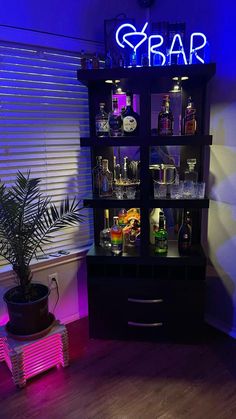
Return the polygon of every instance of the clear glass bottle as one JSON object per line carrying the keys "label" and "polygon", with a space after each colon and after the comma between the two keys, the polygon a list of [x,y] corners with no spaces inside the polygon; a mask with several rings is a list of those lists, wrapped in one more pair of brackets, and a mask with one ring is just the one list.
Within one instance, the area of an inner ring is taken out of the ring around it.
{"label": "clear glass bottle", "polygon": [[121,177],[121,174],[120,165],[121,164],[117,163],[117,159],[115,155],[113,158],[113,179],[115,183],[120,181]]}
{"label": "clear glass bottle", "polygon": [[111,51],[108,51],[105,58],[105,68],[112,68],[112,58],[110,52]]}
{"label": "clear glass bottle", "polygon": [[162,64],[162,58],[160,54],[156,53],[153,55],[153,66],[161,66]]}
{"label": "clear glass bottle", "polygon": [[165,135],[173,135],[173,125],[174,121],[172,112],[170,108],[170,99],[169,95],[164,95],[161,110],[159,113],[158,118],[158,135],[162,136]]}
{"label": "clear glass bottle", "polygon": [[111,251],[116,255],[121,253],[122,252],[123,244],[123,235],[122,228],[119,226],[118,221],[118,216],[114,216],[113,219],[113,224],[111,228]]}
{"label": "clear glass bottle", "polygon": [[124,55],[123,57],[123,55],[120,55],[118,61],[118,67],[122,67],[122,69],[125,65]]}
{"label": "clear glass bottle", "polygon": [[113,98],[112,101],[112,110],[109,114],[108,120],[109,126],[109,135],[112,137],[122,136],[123,134],[123,125],[121,115],[118,109],[118,102],[117,98]]}
{"label": "clear glass bottle", "polygon": [[102,159],[102,168],[99,177],[99,196],[102,197],[108,197],[112,195],[113,189],[113,177],[108,167],[108,160],[106,159]]}
{"label": "clear glass bottle", "polygon": [[115,183],[117,180],[117,167],[116,156],[113,156],[113,179]]}
{"label": "clear glass bottle", "polygon": [[196,134],[197,125],[196,120],[196,110],[194,106],[194,104],[191,97],[189,97],[187,102],[187,106],[185,111],[184,124],[184,134],[187,135],[192,135]]}
{"label": "clear glass bottle", "polygon": [[133,50],[130,55],[130,66],[132,67],[136,67],[137,65],[137,55],[135,51]]}
{"label": "clear glass bottle", "polygon": [[92,170],[92,175],[93,193],[96,195],[100,194],[99,193],[99,192],[100,174],[102,170],[102,156],[96,156],[96,164]]}
{"label": "clear glass bottle", "polygon": [[139,115],[133,110],[132,101],[132,95],[130,92],[126,92],[126,108],[124,112],[122,112],[123,126],[124,135],[129,136],[133,136],[138,135],[139,125]]}
{"label": "clear glass bottle", "polygon": [[149,61],[148,57],[146,53],[144,53],[143,55],[142,53],[141,61],[141,65],[145,67],[148,67],[149,65]]}
{"label": "clear glass bottle", "polygon": [[188,169],[185,170],[184,175],[184,180],[187,181],[191,181],[195,183],[198,181],[198,173],[199,172],[195,171],[195,167],[197,160],[196,162],[196,158],[190,158],[192,159],[187,159]]}
{"label": "clear glass bottle", "polygon": [[110,249],[111,247],[111,230],[109,226],[109,211],[110,210],[106,209],[104,211],[104,227],[102,231],[101,229],[100,236],[100,246],[106,249]]}
{"label": "clear glass bottle", "polygon": [[107,137],[109,134],[108,115],[105,111],[105,103],[101,103],[103,102],[99,103],[99,112],[96,116],[95,118],[96,130],[96,135],[99,137]]}
{"label": "clear glass bottle", "polygon": [[162,212],[160,212],[159,221],[159,227],[157,231],[155,231],[155,253],[162,254],[166,254],[168,250],[168,235],[167,231],[165,227],[165,220],[164,213]]}
{"label": "clear glass bottle", "polygon": [[125,156],[123,159],[123,163],[122,174],[123,180],[127,182],[128,178],[128,174],[127,176],[128,170],[128,165],[127,160],[128,162],[128,156]]}
{"label": "clear glass bottle", "polygon": [[189,254],[191,249],[192,237],[192,233],[191,218],[190,213],[188,210],[184,216],[184,219],[178,233],[178,249],[180,254]]}

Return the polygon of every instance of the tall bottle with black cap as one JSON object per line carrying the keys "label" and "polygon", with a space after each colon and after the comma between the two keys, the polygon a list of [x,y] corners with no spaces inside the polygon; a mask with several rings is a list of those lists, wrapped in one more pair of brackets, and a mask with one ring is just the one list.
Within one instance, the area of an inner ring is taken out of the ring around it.
{"label": "tall bottle with black cap", "polygon": [[189,254],[191,250],[192,240],[192,225],[190,213],[188,210],[184,215],[183,223],[182,224],[179,230],[178,237],[178,249],[180,254]]}

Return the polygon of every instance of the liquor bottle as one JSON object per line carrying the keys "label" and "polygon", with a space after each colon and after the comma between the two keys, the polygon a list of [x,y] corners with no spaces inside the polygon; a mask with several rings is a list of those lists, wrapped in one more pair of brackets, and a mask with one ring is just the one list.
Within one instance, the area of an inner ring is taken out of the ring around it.
{"label": "liquor bottle", "polygon": [[127,210],[123,208],[121,208],[118,213],[118,223],[122,228],[126,226],[127,222]]}
{"label": "liquor bottle", "polygon": [[88,68],[87,63],[87,58],[86,58],[84,50],[81,50],[80,58],[81,68],[82,69],[84,70]]}
{"label": "liquor bottle", "polygon": [[141,61],[141,65],[145,67],[149,66],[149,62],[148,57],[146,53],[144,53],[143,55],[142,53]]}
{"label": "liquor bottle", "polygon": [[106,249],[110,249],[111,247],[111,236],[109,224],[109,211],[110,210],[106,209],[104,211],[104,227],[102,231],[101,229],[100,236],[100,246]]}
{"label": "liquor bottle", "polygon": [[137,65],[137,55],[135,51],[133,50],[131,54],[130,55],[130,66],[132,67],[136,67]]}
{"label": "liquor bottle", "polygon": [[120,165],[121,164],[117,163],[117,159],[115,155],[113,158],[113,179],[115,183],[120,181],[121,177],[121,174]]}
{"label": "liquor bottle", "polygon": [[132,96],[130,92],[126,92],[126,108],[124,112],[122,114],[124,135],[129,136],[133,136],[138,135],[139,125],[139,115],[133,110],[132,103]]}
{"label": "liquor bottle", "polygon": [[163,98],[162,107],[160,112],[158,116],[158,135],[173,135],[173,124],[174,120],[173,119],[173,115],[170,108],[170,99],[169,95],[164,95]]}
{"label": "liquor bottle", "polygon": [[117,98],[113,98],[112,101],[112,110],[109,114],[108,120],[109,128],[109,135],[112,137],[122,136],[123,134],[123,125],[121,116],[118,109],[118,102]]}
{"label": "liquor bottle", "polygon": [[92,174],[93,192],[96,196],[97,195],[99,194],[99,190],[100,174],[102,170],[102,156],[96,156],[96,164],[94,168],[92,170]]}
{"label": "liquor bottle", "polygon": [[185,111],[184,126],[184,134],[187,135],[192,135],[196,134],[197,123],[196,122],[196,110],[194,106],[194,104],[191,97],[188,98],[187,106]]}
{"label": "liquor bottle", "polygon": [[99,69],[100,65],[98,54],[96,53],[97,54],[93,55],[92,60],[92,68],[95,69]]}
{"label": "liquor bottle", "polygon": [[119,226],[118,221],[118,216],[114,216],[113,219],[113,225],[111,228],[111,251],[115,254],[119,254],[122,252],[123,242],[123,235],[122,228]]}
{"label": "liquor bottle", "polygon": [[191,247],[192,238],[192,234],[191,219],[189,211],[187,211],[184,217],[183,223],[182,224],[179,230],[178,237],[178,249],[180,254],[186,254],[190,253]]}
{"label": "liquor bottle", "polygon": [[104,109],[105,107],[105,103],[99,103],[99,112],[96,116],[95,118],[96,130],[96,135],[99,137],[107,137],[109,134],[108,115],[105,111]]}
{"label": "liquor bottle", "polygon": [[165,227],[165,223],[164,214],[163,212],[160,212],[159,221],[159,227],[157,231],[155,231],[155,253],[162,254],[166,254],[168,250],[168,235],[167,231]]}
{"label": "liquor bottle", "polygon": [[113,189],[113,177],[108,167],[108,160],[106,159],[102,159],[102,168],[99,175],[99,196],[102,197],[108,197],[112,195]]}
{"label": "liquor bottle", "polygon": [[105,58],[105,68],[112,68],[112,58],[110,54],[110,51],[108,51]]}
{"label": "liquor bottle", "polygon": [[150,214],[149,218],[150,236],[150,242],[151,244],[155,244],[155,232],[158,230],[159,226],[159,218],[161,210],[160,208],[153,208]]}
{"label": "liquor bottle", "polygon": [[184,180],[187,181],[191,181],[195,183],[198,181],[198,173],[196,170],[195,172],[196,158],[190,158],[192,159],[187,159],[188,169],[185,170],[184,175]]}
{"label": "liquor bottle", "polygon": [[128,164],[127,162],[128,158],[126,155],[123,159],[124,163],[123,164],[122,176],[125,182],[126,181],[128,180],[127,170],[128,172]]}
{"label": "liquor bottle", "polygon": [[163,60],[160,54],[156,53],[153,55],[153,66],[161,66],[162,64],[162,60]]}
{"label": "liquor bottle", "polygon": [[113,179],[115,183],[117,180],[117,167],[116,156],[113,156]]}
{"label": "liquor bottle", "polygon": [[123,55],[120,55],[118,61],[118,67],[122,67],[122,69],[125,65],[124,55],[123,57]]}

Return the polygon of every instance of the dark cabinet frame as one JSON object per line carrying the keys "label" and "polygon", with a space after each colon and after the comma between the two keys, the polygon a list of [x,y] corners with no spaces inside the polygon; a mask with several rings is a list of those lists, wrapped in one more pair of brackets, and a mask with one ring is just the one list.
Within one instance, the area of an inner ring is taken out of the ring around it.
{"label": "dark cabinet frame", "polygon": [[[209,105],[207,84],[215,73],[215,64],[183,66],[127,68],[88,70],[78,70],[78,80],[88,87],[90,123],[90,138],[81,138],[81,147],[91,147],[91,170],[97,154],[112,160],[114,146],[138,146],[140,150],[141,171],[140,176],[140,196],[134,200],[102,199],[92,195],[84,199],[84,205],[94,209],[94,223],[95,243],[87,255],[90,336],[100,338],[137,338],[158,339],[164,336],[171,336],[194,333],[203,326],[204,312],[204,284],[206,265],[206,257],[201,245],[201,232],[202,208],[209,208],[209,199],[172,200],[168,198],[160,200],[154,199],[149,187],[149,154],[151,146],[164,145],[177,145],[182,146],[184,157],[188,156],[189,150],[197,155],[199,163],[199,179],[207,181],[209,169],[209,147],[212,143],[212,137],[209,133]],[[197,110],[198,130],[197,135],[191,136],[184,135],[163,137],[151,135],[151,94],[170,91],[175,76],[187,76],[188,80],[183,83],[183,102],[189,96],[193,97]],[[107,107],[111,107],[111,86],[104,81],[116,79],[120,80],[124,89],[128,86],[130,90],[140,95],[140,131],[138,137],[96,138],[95,131],[95,118],[100,102],[106,102]],[[154,207],[175,208],[189,208],[193,211],[194,243],[191,254],[187,256],[179,255],[175,241],[170,242],[168,254],[164,256],[155,255],[153,247],[149,243],[149,210]],[[141,213],[141,248],[135,248],[127,254],[115,256],[99,247],[99,233],[103,226],[103,208],[120,208],[121,206],[125,208],[138,207]]]}

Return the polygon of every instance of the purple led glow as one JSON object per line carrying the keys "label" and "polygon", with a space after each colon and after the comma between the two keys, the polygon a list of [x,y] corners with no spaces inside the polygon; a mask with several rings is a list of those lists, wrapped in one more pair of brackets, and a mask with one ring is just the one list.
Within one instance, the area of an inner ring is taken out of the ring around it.
{"label": "purple led glow", "polygon": [[4,314],[0,316],[0,326],[4,326],[9,320],[9,317],[7,313],[4,313]]}
{"label": "purple led glow", "polygon": [[[113,97],[116,98],[117,98],[118,103],[118,107],[120,113],[123,106],[124,109],[126,106],[126,97],[125,93],[121,93],[123,94],[113,94]],[[133,96],[133,108],[135,112],[139,113],[139,96],[135,94]]]}
{"label": "purple led glow", "polygon": [[26,380],[36,375],[53,367],[67,366],[69,358],[68,351],[68,344],[66,328],[62,325],[56,325],[53,331],[46,336],[34,341],[23,341],[12,339],[5,334],[3,327],[0,338],[0,361],[5,361],[12,373],[14,382],[21,387],[25,385]]}

